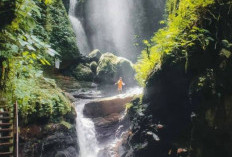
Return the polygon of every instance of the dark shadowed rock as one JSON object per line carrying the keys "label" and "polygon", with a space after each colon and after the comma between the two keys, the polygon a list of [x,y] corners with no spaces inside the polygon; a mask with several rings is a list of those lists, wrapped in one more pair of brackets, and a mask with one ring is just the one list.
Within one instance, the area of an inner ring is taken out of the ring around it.
{"label": "dark shadowed rock", "polygon": [[22,157],[77,157],[78,152],[79,154],[79,149],[77,141],[77,135],[76,131],[75,126],[70,123],[63,121],[62,122],[55,124],[53,123],[43,126],[34,125],[23,128],[20,128],[20,137],[19,156]]}
{"label": "dark shadowed rock", "polygon": [[97,68],[98,65],[96,61],[94,61],[90,63],[90,67],[93,73],[96,74]]}
{"label": "dark shadowed rock", "polygon": [[76,149],[72,147],[67,148],[66,150],[57,152],[58,153],[54,156],[57,157],[72,157],[76,156]]}

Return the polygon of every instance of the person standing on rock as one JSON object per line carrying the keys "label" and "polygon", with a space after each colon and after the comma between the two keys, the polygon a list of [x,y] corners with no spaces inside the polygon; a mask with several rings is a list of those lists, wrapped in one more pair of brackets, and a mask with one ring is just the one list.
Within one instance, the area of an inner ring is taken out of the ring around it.
{"label": "person standing on rock", "polygon": [[123,85],[124,85],[126,84],[122,81],[122,77],[120,77],[118,81],[116,82],[118,83],[114,83],[118,85],[118,92],[121,93],[122,93],[122,89]]}

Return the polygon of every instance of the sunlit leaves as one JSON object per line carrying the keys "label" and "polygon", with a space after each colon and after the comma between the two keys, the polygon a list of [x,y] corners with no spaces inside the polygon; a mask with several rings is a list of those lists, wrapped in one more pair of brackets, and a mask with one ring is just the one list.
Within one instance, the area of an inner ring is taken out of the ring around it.
{"label": "sunlit leaves", "polygon": [[54,49],[50,48],[48,48],[47,51],[47,53],[51,56],[59,55]]}
{"label": "sunlit leaves", "polygon": [[149,57],[145,50],[142,52],[141,57],[137,63],[135,67],[137,72],[137,80],[141,83],[139,84],[145,85],[145,81],[150,72],[155,70],[159,68],[161,64],[161,59],[164,54],[169,54],[173,53],[177,50],[182,53],[183,58],[186,58],[186,62],[185,66],[186,70],[188,66],[188,49],[192,47],[197,43],[204,49],[214,40],[210,35],[210,31],[197,27],[196,23],[197,23],[201,11],[208,8],[204,8],[214,3],[214,0],[168,0],[166,8],[168,16],[166,20],[159,23],[163,24],[167,24],[167,26],[157,32],[151,40],[153,42],[149,43],[146,39],[144,42],[145,46],[150,47]]}
{"label": "sunlit leaves", "polygon": [[[12,78],[7,82],[7,86],[9,86],[9,89],[13,89],[11,95],[13,94],[17,99],[19,106],[19,114],[23,118],[22,122],[26,122],[29,117],[33,115],[34,118],[43,117],[51,117],[57,115],[57,114],[62,115],[67,113],[70,109],[70,102],[65,98],[60,89],[57,88],[54,80],[48,79],[43,77],[43,71],[36,69],[36,67],[28,65],[23,61],[19,58],[15,58],[10,60],[9,64],[11,68],[10,69],[9,77]],[[27,51],[22,53],[24,58],[30,58],[35,55],[31,54]],[[17,77],[14,76],[17,75]]]}
{"label": "sunlit leaves", "polygon": [[44,0],[44,3],[47,4],[51,4],[52,2],[52,0]]}

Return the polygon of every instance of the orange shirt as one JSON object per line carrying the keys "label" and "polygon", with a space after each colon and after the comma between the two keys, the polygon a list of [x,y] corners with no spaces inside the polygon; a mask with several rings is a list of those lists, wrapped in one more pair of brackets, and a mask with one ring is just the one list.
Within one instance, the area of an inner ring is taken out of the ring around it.
{"label": "orange shirt", "polygon": [[122,80],[119,80],[117,84],[118,84],[118,90],[122,90],[123,82]]}

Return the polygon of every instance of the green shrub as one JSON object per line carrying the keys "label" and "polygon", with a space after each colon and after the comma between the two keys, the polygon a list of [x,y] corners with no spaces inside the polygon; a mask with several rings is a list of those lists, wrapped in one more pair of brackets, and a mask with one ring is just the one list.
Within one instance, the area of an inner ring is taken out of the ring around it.
{"label": "green shrub", "polygon": [[136,77],[140,84],[144,86],[145,85],[145,81],[150,73],[155,70],[160,68],[163,57],[167,54],[175,54],[177,50],[183,53],[176,57],[181,58],[186,57],[186,68],[187,70],[188,59],[187,61],[188,55],[188,49],[193,46],[197,41],[204,50],[209,43],[213,39],[209,36],[208,31],[197,27],[197,23],[201,14],[207,11],[208,6],[214,3],[214,0],[180,0],[182,1],[174,0],[168,0],[166,7],[167,20],[161,22],[167,25],[167,26],[161,29],[155,34],[150,43],[148,41],[144,41],[144,43],[148,49],[142,51],[140,58],[135,66],[137,73]]}

